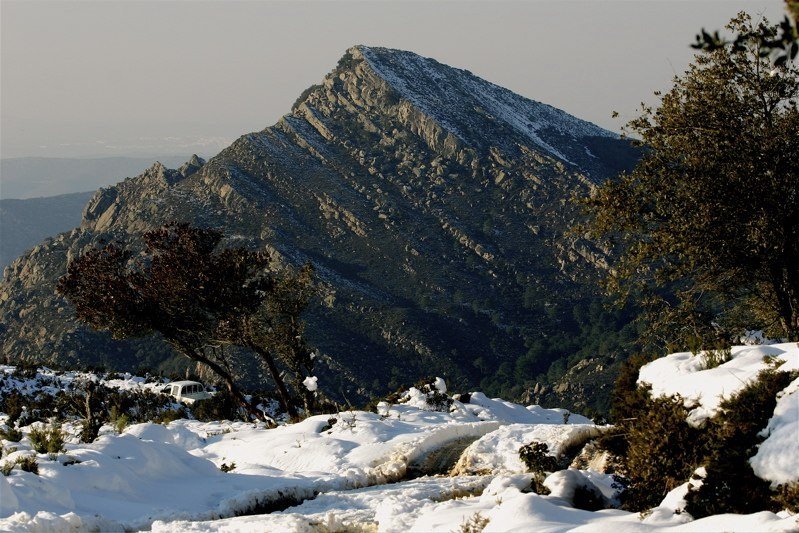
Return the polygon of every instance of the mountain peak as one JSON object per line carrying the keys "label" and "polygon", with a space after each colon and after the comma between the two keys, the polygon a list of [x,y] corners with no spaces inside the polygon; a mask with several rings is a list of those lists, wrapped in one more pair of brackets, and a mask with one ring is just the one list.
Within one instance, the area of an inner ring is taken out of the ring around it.
{"label": "mountain peak", "polygon": [[[553,107],[527,98],[483,79],[466,70],[452,67],[410,51],[362,45],[357,45],[348,49],[323,84],[310,89],[303,94],[295,107],[307,102],[307,96],[317,87],[327,91],[343,88],[349,100],[354,90],[358,93],[355,102],[388,91],[394,94],[396,109],[383,111],[408,115],[401,108],[411,106],[453,136],[461,144],[483,153],[500,146],[507,150],[520,145],[536,147],[540,154],[598,181],[612,173],[596,165],[602,157],[592,151],[595,143],[601,151],[609,141],[618,140],[618,135]],[[346,80],[354,80],[355,87]]]}
{"label": "mountain peak", "polygon": [[[339,371],[324,375],[330,391],[342,391],[352,398],[379,392],[388,374],[398,381],[415,382],[423,373],[451,377],[465,388],[506,363],[512,367],[543,334],[570,336],[558,317],[572,315],[575,304],[595,291],[594,270],[603,265],[604,253],[565,233],[578,213],[566,199],[589,191],[588,178],[597,181],[611,176],[616,168],[634,161],[627,144],[606,131],[550,107],[515,94],[464,71],[406,51],[360,46],[350,49],[323,82],[308,89],[277,125],[244,135],[206,163],[195,157],[176,171],[159,164],[95,195],[89,202],[80,228],[36,249],[17,262],[0,286],[0,353],[20,359],[45,354],[136,369],[147,361],[164,362],[173,355],[155,339],[110,344],[108,339],[79,325],[66,302],[55,294],[54,285],[71,259],[109,240],[124,238],[136,250],[143,232],[173,220],[222,229],[231,243],[267,249],[277,265],[313,263],[319,278],[320,297],[308,308],[309,339]],[[485,364],[472,364],[478,353]]]}

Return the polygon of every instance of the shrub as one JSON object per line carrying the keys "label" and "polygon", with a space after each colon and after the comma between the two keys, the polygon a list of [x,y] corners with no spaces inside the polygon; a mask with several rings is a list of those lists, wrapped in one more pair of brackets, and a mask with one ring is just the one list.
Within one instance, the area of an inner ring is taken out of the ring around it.
{"label": "shrub", "polygon": [[648,389],[638,386],[637,382],[641,366],[650,361],[648,357],[641,355],[634,355],[624,362],[620,367],[614,390],[611,408],[611,418],[614,422],[618,423],[625,419],[637,417],[643,406],[650,396]]}
{"label": "shrub", "polygon": [[17,390],[2,394],[2,404],[0,407],[8,416],[8,423],[11,425],[19,419],[23,412],[23,408],[24,400],[22,396]]}
{"label": "shrub", "polygon": [[522,446],[519,450],[519,457],[529,472],[542,474],[546,472],[551,472],[557,469],[558,466],[556,458],[548,454],[548,444],[533,441],[535,442]]}
{"label": "shrub", "polygon": [[[748,460],[757,453],[757,447],[764,440],[760,433],[772,416],[777,402],[776,396],[796,377],[795,373],[767,370],[760,373],[756,379],[736,394],[721,403],[719,413],[710,422],[707,429],[709,444],[705,463],[707,474],[700,489],[688,493],[686,510],[695,518],[724,513],[746,514],[766,510],[778,511],[781,507],[770,488],[770,484],[755,475]],[[785,493],[790,497],[790,490]]]}
{"label": "shrub", "polygon": [[231,462],[230,464],[224,463],[220,464],[220,469],[221,471],[226,473],[230,472],[236,468],[236,466],[235,462]]}
{"label": "shrub", "polygon": [[799,513],[799,482],[792,482],[794,483],[783,484],[779,485],[776,490],[773,499],[779,508],[787,510],[794,514]]}
{"label": "shrub", "polygon": [[47,436],[45,430],[40,428],[34,428],[29,432],[28,436],[32,448],[38,453],[45,453],[47,449]]}
{"label": "shrub", "polygon": [[11,424],[7,429],[0,429],[0,439],[7,440],[13,442],[18,442],[22,439],[23,435],[21,431],[17,429]]}
{"label": "shrub", "polygon": [[459,533],[479,533],[483,531],[491,519],[484,517],[479,511],[466,519],[462,522],[459,529]]}
{"label": "shrub", "polygon": [[575,508],[590,511],[597,511],[607,507],[605,498],[596,487],[595,487],[582,484],[575,487],[572,504]]}
{"label": "shrub", "polygon": [[165,425],[173,421],[178,420],[182,418],[186,418],[187,414],[185,408],[181,407],[176,409],[171,409],[163,411],[153,418],[153,422]]}
{"label": "shrub", "polygon": [[725,348],[723,349],[712,349],[702,352],[701,356],[705,370],[715,368],[731,360],[732,356],[730,348]]}
{"label": "shrub", "polygon": [[82,425],[82,429],[80,433],[80,440],[84,443],[92,443],[99,435],[99,431],[103,424],[102,420],[97,418],[92,418],[90,419],[84,419]]}
{"label": "shrub", "polygon": [[120,416],[116,417],[113,423],[115,431],[120,435],[124,430],[130,423],[130,419],[125,413]]}
{"label": "shrub", "polygon": [[[454,400],[446,394],[439,391],[435,386],[435,378],[424,378],[417,381],[412,387],[422,392],[426,397],[426,402],[429,406],[429,410],[443,412],[449,412]],[[407,393],[410,387],[401,386],[396,391],[389,394],[382,400],[390,404],[400,404],[408,400]],[[376,405],[380,400],[374,399],[367,405],[366,409],[376,412]]]}
{"label": "shrub", "polygon": [[558,468],[557,459],[548,454],[548,448],[547,444],[535,441],[531,443],[523,446],[519,449],[519,455],[520,459],[529,472],[533,473],[532,487],[535,492],[539,494],[549,494],[549,489],[544,486],[543,482],[546,477],[547,472],[552,472]]}
{"label": "shrub", "polygon": [[0,472],[4,476],[8,476],[17,465],[20,470],[33,473],[38,475],[38,463],[35,456],[22,456],[17,458],[13,461],[5,461],[0,468]]}
{"label": "shrub", "polygon": [[36,379],[38,372],[38,367],[35,363],[23,362],[18,362],[15,369],[14,374],[17,378],[21,380],[30,379]]}
{"label": "shrub", "polygon": [[23,471],[32,473],[38,475],[38,463],[36,457],[32,456],[24,456],[16,458],[16,465]]}
{"label": "shrub", "polygon": [[226,390],[222,390],[209,399],[200,400],[193,404],[191,409],[192,413],[197,420],[203,421],[226,420],[241,420],[243,417],[239,404],[233,396]]}
{"label": "shrub", "polygon": [[37,428],[32,429],[28,435],[32,448],[38,453],[58,454],[64,450],[64,438],[60,426],[54,425],[48,430]]}
{"label": "shrub", "polygon": [[[638,416],[625,419],[619,422],[620,434],[597,442],[600,446],[612,443],[616,453],[623,448],[623,454],[617,456],[619,463],[619,473],[629,481],[628,489],[622,495],[624,508],[634,511],[641,511],[657,505],[670,490],[683,483],[702,462],[707,448],[705,432],[688,424],[686,420],[690,409],[679,396],[670,398],[651,398],[648,394],[639,407]],[[623,438],[625,442],[619,442],[618,438]]]}

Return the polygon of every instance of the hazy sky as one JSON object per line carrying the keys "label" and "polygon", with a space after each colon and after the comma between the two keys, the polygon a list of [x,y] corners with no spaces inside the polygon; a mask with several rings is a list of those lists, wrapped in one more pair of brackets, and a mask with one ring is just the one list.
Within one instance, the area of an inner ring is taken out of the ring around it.
{"label": "hazy sky", "polygon": [[673,75],[685,69],[693,53],[689,46],[700,27],[719,28],[740,9],[782,19],[782,1],[639,1],[613,2],[609,1],[357,2],[43,2],[0,0],[0,157],[43,156],[154,155],[195,152],[210,156],[241,134],[269,126],[285,113],[304,88],[320,81],[352,44],[378,45],[411,50],[472,72],[521,94],[555,106],[615,131],[623,121],[609,118],[613,109],[630,119],[641,100],[651,101],[652,90],[667,88]]}

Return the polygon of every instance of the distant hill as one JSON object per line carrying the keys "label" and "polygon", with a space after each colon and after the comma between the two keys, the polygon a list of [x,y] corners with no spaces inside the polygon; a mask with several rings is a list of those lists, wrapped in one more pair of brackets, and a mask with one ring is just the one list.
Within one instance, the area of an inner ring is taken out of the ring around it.
{"label": "distant hill", "polygon": [[31,249],[45,238],[71,229],[80,225],[82,209],[94,193],[91,191],[40,198],[22,199],[0,199],[0,270],[8,265],[25,251]]}
{"label": "distant hill", "polygon": [[22,199],[60,195],[92,190],[119,182],[126,177],[138,175],[156,160],[160,160],[165,166],[176,166],[187,160],[189,156],[165,156],[160,158],[150,157],[111,157],[86,159],[78,158],[56,158],[34,157],[8,158],[0,159],[0,199]]}

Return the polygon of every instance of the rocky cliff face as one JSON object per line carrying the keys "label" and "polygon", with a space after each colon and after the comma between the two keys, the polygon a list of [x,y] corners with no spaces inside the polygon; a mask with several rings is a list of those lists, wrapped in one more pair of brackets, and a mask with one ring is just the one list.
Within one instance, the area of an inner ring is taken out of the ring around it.
{"label": "rocky cliff face", "polygon": [[176,171],[156,164],[141,175],[97,192],[86,206],[81,227],[48,240],[6,268],[0,291],[2,351],[6,357],[125,367],[170,365],[172,354],[156,339],[118,342],[81,327],[53,288],[69,260],[105,239],[135,239],[141,232],[173,219],[222,228],[231,243],[268,247],[277,263],[313,262],[319,274],[322,295],[308,315],[310,341],[320,348],[331,371],[327,390],[354,400],[424,375],[441,374],[457,387],[475,386],[504,363],[512,366],[534,340],[558,327],[557,312],[594,297],[595,268],[603,263],[604,253],[564,233],[577,214],[569,199],[635,162],[635,152],[615,135],[551,107],[524,98],[465,72],[409,52],[359,46],[349,50],[322,83],[306,90],[287,115],[272,127],[243,136],[208,162],[194,158]]}

